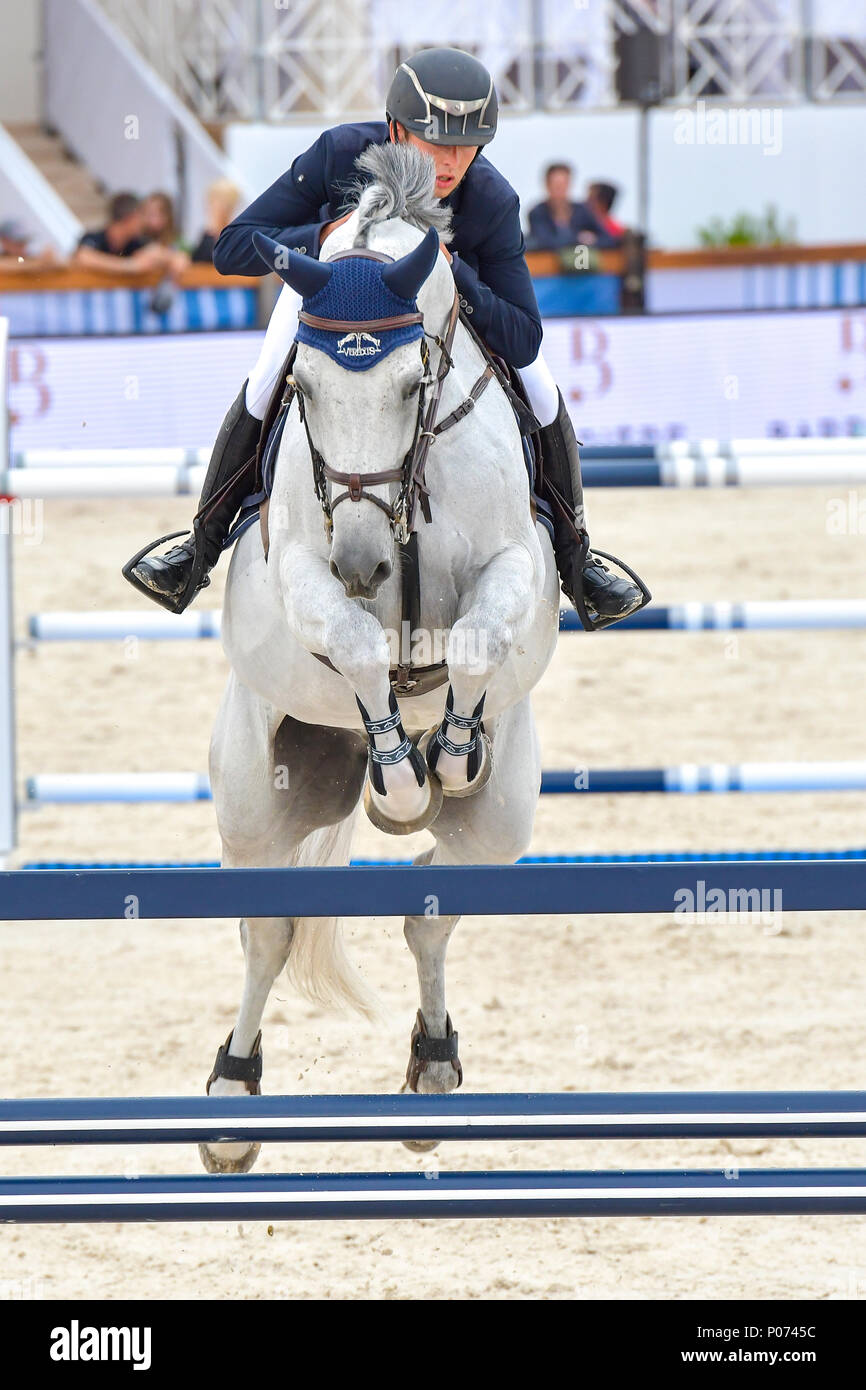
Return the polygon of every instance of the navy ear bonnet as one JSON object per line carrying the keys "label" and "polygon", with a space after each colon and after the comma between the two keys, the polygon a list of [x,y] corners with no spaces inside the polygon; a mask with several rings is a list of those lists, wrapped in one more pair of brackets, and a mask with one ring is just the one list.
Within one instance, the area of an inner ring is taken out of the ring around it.
{"label": "navy ear bonnet", "polygon": [[[390,290],[382,279],[383,263],[365,258],[348,257],[327,263],[333,265],[333,273],[325,287],[303,302],[304,311],[322,318],[357,322],[379,319],[416,312],[417,302],[399,297]],[[334,361],[351,370],[364,370],[373,366],[396,348],[421,338],[424,332],[421,323],[380,330],[343,333],[313,327],[301,321],[298,327],[297,340],[327,353]]]}
{"label": "navy ear bonnet", "polygon": [[368,370],[395,349],[423,337],[423,324],[414,323],[382,328],[366,328],[367,323],[417,313],[416,295],[435,265],[439,250],[438,234],[431,227],[423,240],[410,252],[397,261],[383,261],[349,253],[329,261],[319,261],[286,248],[256,229],[252,240],[262,260],[301,296],[303,311],[318,318],[357,325],[352,331],[315,326],[299,320],[297,341],[321,350],[345,369]]}

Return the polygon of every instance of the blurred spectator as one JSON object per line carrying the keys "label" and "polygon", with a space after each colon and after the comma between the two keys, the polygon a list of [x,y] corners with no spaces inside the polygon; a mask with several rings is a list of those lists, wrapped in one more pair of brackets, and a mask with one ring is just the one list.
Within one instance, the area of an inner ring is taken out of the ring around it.
{"label": "blurred spectator", "polygon": [[570,188],[573,170],[568,164],[559,162],[549,165],[545,172],[547,198],[533,207],[529,213],[528,250],[549,250],[572,246],[579,243],[608,248],[618,245],[618,239],[610,235],[588,204],[570,201]]}
{"label": "blurred spectator", "polygon": [[144,234],[149,240],[170,247],[176,246],[179,239],[176,227],[173,201],[168,193],[156,190],[141,201],[141,211]]}
{"label": "blurred spectator", "polygon": [[73,258],[74,262],[89,269],[108,270],[114,273],[139,272],[144,270],[169,269],[172,252],[157,242],[150,241],[146,231],[142,204],[135,195],[125,192],[114,195],[109,205],[109,220],[104,228],[86,232],[81,238]]}
{"label": "blurred spectator", "polygon": [[625,235],[626,230],[625,226],[614,219],[610,214],[619,192],[617,186],[607,183],[597,182],[590,184],[587,195],[586,204],[610,236],[621,240]]}
{"label": "blurred spectator", "polygon": [[241,198],[241,190],[226,177],[212,182],[207,191],[207,213],[205,226],[198,243],[191,253],[192,262],[212,263],[214,245],[219,234],[232,219]]}
{"label": "blurred spectator", "polygon": [[190,263],[190,257],[181,240],[176,221],[173,201],[168,193],[161,191],[154,191],[143,200],[142,209],[144,232],[151,242],[161,245],[170,253],[167,265],[172,278],[177,279]]}
{"label": "blurred spectator", "polygon": [[8,219],[0,223],[0,268],[4,269],[15,268],[25,261],[31,265],[54,265],[58,263],[57,255],[49,245],[38,252],[31,250],[32,237],[23,224],[14,219]]}

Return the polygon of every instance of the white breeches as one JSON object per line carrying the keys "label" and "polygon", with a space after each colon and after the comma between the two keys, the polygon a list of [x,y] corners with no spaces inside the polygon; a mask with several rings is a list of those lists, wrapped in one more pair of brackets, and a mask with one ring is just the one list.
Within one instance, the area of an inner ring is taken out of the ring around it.
{"label": "white breeches", "polygon": [[[296,335],[301,297],[289,286],[284,284],[274,307],[258,359],[250,373],[245,395],[247,410],[258,419],[263,419],[291,343]],[[557,385],[540,351],[535,361],[519,370],[532,408],[541,425],[549,425],[557,416],[559,403]]]}
{"label": "white breeches", "polygon": [[296,336],[301,298],[289,285],[284,284],[273,309],[258,360],[250,372],[245,395],[247,410],[258,419],[263,419],[270,399],[291,344]]}
{"label": "white breeches", "polygon": [[541,350],[532,363],[519,369],[520,375],[533,411],[542,427],[550,425],[557,418],[559,407],[559,392],[555,381]]}

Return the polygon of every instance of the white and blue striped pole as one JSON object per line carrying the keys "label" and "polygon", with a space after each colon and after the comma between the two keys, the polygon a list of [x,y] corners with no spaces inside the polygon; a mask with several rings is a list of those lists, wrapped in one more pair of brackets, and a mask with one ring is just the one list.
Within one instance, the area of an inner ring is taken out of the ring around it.
{"label": "white and blue striped pole", "polygon": [[585,1140],[651,1138],[866,1137],[866,1092],[809,1091],[763,1092],[535,1093],[423,1095],[318,1095],[0,1100],[0,1146],[155,1144],[210,1142],[381,1142],[413,1140]]}
{"label": "white and blue striped pole", "polygon": [[0,1221],[14,1223],[185,1221],[448,1219],[507,1217],[582,1217],[650,1215],[859,1214],[866,1212],[866,1169],[736,1170],[695,1170],[588,1172],[438,1172],[141,1177],[0,1178]]}
{"label": "white and blue striped pole", "polygon": [[[637,630],[690,632],[752,630],[822,630],[866,628],[866,599],[838,599],[834,600],[810,600],[689,602],[669,605],[652,605],[602,631],[613,633]],[[128,610],[84,612],[58,611],[31,615],[28,624],[29,637],[33,642],[155,640],[210,640],[220,636],[221,616],[219,610],[201,609],[175,615]],[[570,609],[560,612],[560,632],[583,631],[576,612]]]}
{"label": "white and blue striped pole", "polygon": [[[700,794],[866,791],[866,760],[807,762],[760,762],[732,764],[684,764],[655,768],[544,770],[540,791],[544,794],[616,794],[625,793]],[[208,775],[189,772],[157,773],[76,774],[38,774],[26,780],[26,795],[28,804],[73,804],[122,802],[187,802],[209,800],[211,795]]]}

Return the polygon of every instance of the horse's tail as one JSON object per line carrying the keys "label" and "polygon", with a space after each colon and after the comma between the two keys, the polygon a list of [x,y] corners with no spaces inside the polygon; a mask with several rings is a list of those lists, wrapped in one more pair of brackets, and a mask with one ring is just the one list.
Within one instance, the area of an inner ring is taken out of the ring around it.
{"label": "horse's tail", "polygon": [[[312,1002],[325,1007],[351,1007],[374,1021],[381,1015],[381,1007],[375,994],[367,986],[345,952],[340,920],[335,917],[300,917],[295,919],[287,972],[291,981],[301,994]],[[294,867],[335,866],[348,864],[357,810],[339,823],[313,831],[300,842],[292,862]]]}

